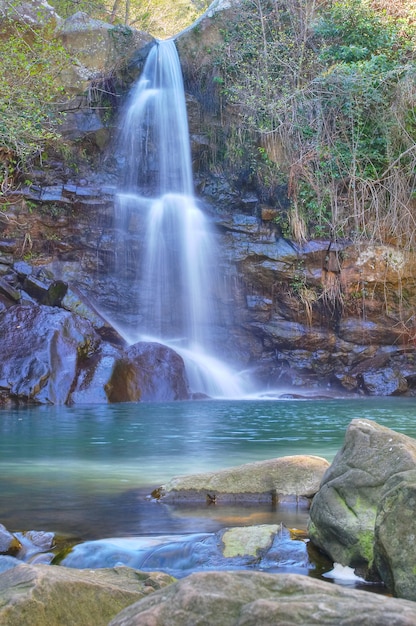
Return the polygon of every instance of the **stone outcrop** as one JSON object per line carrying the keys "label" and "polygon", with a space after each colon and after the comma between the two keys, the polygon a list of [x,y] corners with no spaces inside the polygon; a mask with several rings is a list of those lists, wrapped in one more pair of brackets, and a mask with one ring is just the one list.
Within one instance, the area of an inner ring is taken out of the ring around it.
{"label": "stone outcrop", "polygon": [[[276,209],[264,204],[254,190],[235,180],[225,165],[210,171],[207,165],[212,160],[217,140],[239,117],[219,106],[221,84],[216,80],[215,49],[239,9],[239,0],[215,0],[201,19],[176,38],[185,79],[196,188],[200,201],[216,225],[220,279],[212,296],[221,321],[213,330],[213,352],[241,369],[249,368],[258,387],[264,389],[313,387],[320,393],[379,395],[416,395],[416,367],[414,359],[416,288],[416,255],[393,245],[352,245],[347,241],[316,240],[300,245],[286,239],[279,228]],[[85,13],[77,13],[60,24],[58,34],[74,61],[68,73],[58,78],[67,91],[66,114],[61,130],[69,149],[76,152],[64,162],[56,154],[31,173],[32,184],[13,192],[12,201],[1,213],[0,270],[0,298],[17,299],[16,286],[6,279],[15,259],[28,255],[36,265],[46,266],[53,272],[53,282],[69,283],[66,302],[78,289],[125,328],[138,322],[132,319],[132,303],[140,298],[139,290],[129,284],[127,278],[114,271],[118,251],[114,220],[114,196],[119,176],[114,153],[115,114],[154,40],[149,35],[89,18]],[[131,246],[130,262],[134,264],[143,245],[143,224],[138,220],[130,225],[128,241]],[[99,91],[109,98],[104,107],[98,106],[95,96]],[[81,147],[89,159],[80,158]]]}
{"label": "stone outcrop", "polygon": [[320,488],[312,503],[310,514],[309,534],[312,542],[328,555],[335,562],[352,567],[368,576],[380,576],[392,592],[404,598],[415,599],[416,577],[413,565],[414,541],[416,534],[416,523],[414,519],[414,490],[416,471],[416,441],[369,420],[354,419],[347,429],[344,445],[325,474]]}
{"label": "stone outcrop", "polygon": [[62,22],[57,30],[56,35],[70,56],[72,64],[60,69],[59,80],[65,90],[66,98],[60,105],[60,110],[65,112],[60,129],[62,136],[71,141],[79,141],[87,138],[100,151],[109,144],[111,131],[102,114],[103,109],[109,108],[108,102],[105,107],[100,106],[100,89],[107,94],[109,100],[116,100],[116,95],[110,86],[116,73],[121,74],[123,70],[127,73],[126,67],[137,50],[144,48],[155,40],[149,34],[126,27],[115,25],[89,17],[86,13],[79,11]]}
{"label": "stone outcrop", "polygon": [[251,463],[219,471],[173,478],[166,484],[153,492],[154,497],[160,498],[162,502],[199,501],[208,502],[245,501],[265,501],[276,502],[280,500],[291,499],[298,500],[310,498],[318,491],[321,480],[329,465],[328,461],[319,457],[298,455]]}
{"label": "stone outcrop", "polygon": [[[3,401],[28,402],[44,404],[70,404],[139,401],[181,400],[189,398],[188,383],[182,358],[170,348],[154,343],[139,343],[126,349],[104,342],[90,321],[84,317],[58,307],[28,303],[12,305],[0,312],[0,334],[3,338],[0,347],[0,395]],[[102,320],[92,316],[99,330],[103,331]],[[111,335],[118,343],[120,339],[115,332]]]}
{"label": "stone outcrop", "polygon": [[21,564],[0,574],[0,622],[9,626],[21,626],[26,623],[35,626],[104,626],[122,609],[157,589],[161,588],[172,582],[172,578],[163,574],[144,574],[131,569],[122,567],[98,570],[74,570],[66,568],[43,565],[32,566]]}
{"label": "stone outcrop", "polygon": [[78,359],[95,351],[100,339],[89,322],[59,308],[29,305],[17,305],[8,309],[0,315],[0,335],[3,339],[0,345],[0,390],[13,398],[40,403],[63,404],[67,402],[76,375]]}
{"label": "stone outcrop", "polygon": [[250,626],[281,624],[297,626],[312,625],[348,626],[358,620],[361,626],[392,626],[410,626],[416,622],[416,605],[408,601],[395,599],[341,587],[298,575],[275,575],[247,572],[211,572],[194,574],[126,608],[110,622],[109,626],[180,626],[202,623],[207,626],[235,626],[239,625]]}

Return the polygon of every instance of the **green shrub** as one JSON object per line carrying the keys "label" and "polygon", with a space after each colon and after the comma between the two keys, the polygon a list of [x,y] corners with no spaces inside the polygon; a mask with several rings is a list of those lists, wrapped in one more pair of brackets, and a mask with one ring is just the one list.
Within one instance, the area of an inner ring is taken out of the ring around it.
{"label": "green shrub", "polygon": [[52,26],[39,29],[13,22],[3,21],[0,28],[0,54],[2,61],[2,71],[0,75],[0,145],[2,153],[0,180],[3,190],[20,170],[35,158],[41,156],[47,144],[59,138],[59,121],[55,113],[55,105],[61,94],[58,75],[60,70],[68,62],[66,52],[53,37]]}
{"label": "green shrub", "polygon": [[[243,0],[239,17],[223,35],[224,43],[217,60],[224,104],[239,112],[238,123],[250,137],[250,145],[265,148],[268,165],[268,180],[273,188],[271,161],[275,163],[274,174],[276,179],[285,174],[288,193],[295,215],[301,214],[310,236],[365,237],[381,241],[396,240],[402,245],[416,245],[416,217],[412,195],[415,186],[416,136],[415,30],[411,20],[395,19],[384,12],[376,12],[366,0],[344,0],[340,2],[314,2],[310,0]],[[264,186],[264,159],[252,170],[259,186]],[[238,162],[239,149],[234,145],[229,157],[237,169],[243,167],[246,155]]]}

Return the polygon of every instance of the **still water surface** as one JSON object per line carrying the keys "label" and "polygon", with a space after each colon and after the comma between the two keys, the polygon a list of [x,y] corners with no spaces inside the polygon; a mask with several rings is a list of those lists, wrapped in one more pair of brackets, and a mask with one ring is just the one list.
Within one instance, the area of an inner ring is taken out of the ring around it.
{"label": "still water surface", "polygon": [[45,529],[86,539],[115,536],[137,536],[155,533],[204,532],[235,523],[261,523],[280,521],[301,526],[305,519],[281,519],[283,513],[271,508],[223,507],[175,508],[150,502],[145,496],[175,475],[216,470],[253,461],[294,454],[312,454],[322,456],[331,461],[342,444],[347,425],[353,417],[367,418],[416,438],[416,399],[376,399],[330,400],[203,401],[172,403],[147,403],[76,407],[36,407],[0,411],[0,522],[11,530],[28,529]]}

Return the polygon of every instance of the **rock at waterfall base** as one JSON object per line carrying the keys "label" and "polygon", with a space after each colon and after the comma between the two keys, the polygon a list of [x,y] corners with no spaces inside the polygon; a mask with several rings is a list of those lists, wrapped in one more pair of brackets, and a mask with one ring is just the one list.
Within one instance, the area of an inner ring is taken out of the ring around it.
{"label": "rock at waterfall base", "polygon": [[168,401],[189,399],[189,390],[185,367],[182,357],[169,347],[155,342],[139,342],[126,349],[115,365],[111,378],[106,387],[107,394],[110,402],[140,401]]}
{"label": "rock at waterfall base", "polygon": [[99,338],[91,324],[75,315],[56,307],[32,305],[16,305],[6,310],[0,317],[0,335],[2,339],[0,346],[0,387],[9,392],[11,396],[22,400],[48,404],[64,404],[68,399],[76,374],[78,358],[80,354],[88,354],[99,342]]}

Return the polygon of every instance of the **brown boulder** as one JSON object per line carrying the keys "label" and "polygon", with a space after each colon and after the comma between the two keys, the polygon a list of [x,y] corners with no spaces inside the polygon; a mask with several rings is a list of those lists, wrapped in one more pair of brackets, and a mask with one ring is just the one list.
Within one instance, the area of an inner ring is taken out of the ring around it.
{"label": "brown boulder", "polygon": [[153,342],[139,342],[125,350],[121,359],[116,362],[110,380],[106,386],[107,395],[110,402],[161,401],[184,400],[189,398],[188,383],[183,359],[172,349],[164,345]]}

